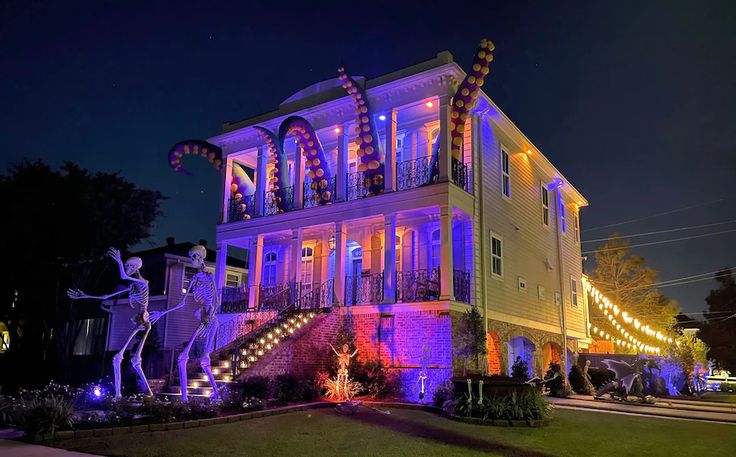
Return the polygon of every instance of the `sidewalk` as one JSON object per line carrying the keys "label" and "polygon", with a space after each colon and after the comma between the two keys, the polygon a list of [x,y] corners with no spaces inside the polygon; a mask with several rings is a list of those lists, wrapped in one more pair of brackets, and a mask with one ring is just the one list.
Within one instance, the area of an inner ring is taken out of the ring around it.
{"label": "sidewalk", "polygon": [[75,452],[44,446],[30,444],[12,440],[0,439],[0,454],[4,457],[89,457],[94,455]]}

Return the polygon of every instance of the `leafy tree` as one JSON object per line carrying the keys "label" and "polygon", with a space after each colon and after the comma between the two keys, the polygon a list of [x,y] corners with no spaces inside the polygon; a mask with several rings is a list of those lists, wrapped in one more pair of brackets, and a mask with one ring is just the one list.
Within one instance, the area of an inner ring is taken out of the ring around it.
{"label": "leafy tree", "polygon": [[692,392],[696,392],[700,389],[696,389],[694,384],[698,376],[707,366],[707,360],[708,346],[701,340],[693,336],[686,334],[679,334],[675,338],[673,343],[666,348],[665,359],[665,363],[675,364],[681,368],[686,380],[686,385]]}
{"label": "leafy tree", "polygon": [[711,291],[706,299],[708,306],[708,312],[705,316],[706,321],[700,333],[700,338],[710,346],[708,355],[711,359],[715,359],[721,368],[736,372],[736,281],[730,269],[724,269],[716,274],[715,278],[719,285],[717,289]]}
{"label": "leafy tree", "polygon": [[0,384],[8,385],[8,381],[19,383],[41,383],[56,373],[56,368],[68,368],[65,358],[70,352],[81,325],[73,318],[88,306],[98,311],[98,303],[79,303],[74,305],[63,295],[66,288],[83,286],[92,293],[108,291],[116,272],[103,257],[110,245],[124,250],[150,237],[155,219],[161,214],[159,206],[164,197],[157,191],[141,188],[116,173],[91,172],[67,161],[57,171],[41,161],[33,162],[26,161],[10,167],[6,175],[0,175],[0,203],[4,222],[0,227],[0,239],[6,260],[0,263],[0,319],[8,323],[13,344],[1,363],[7,363],[6,369],[0,368]]}
{"label": "leafy tree", "polygon": [[643,319],[655,328],[666,330],[671,329],[676,322],[675,316],[679,313],[679,309],[675,302],[666,297],[654,286],[659,281],[657,271],[647,266],[644,257],[631,255],[629,251],[629,242],[620,238],[614,234],[606,242],[595,254],[596,266],[591,273],[590,278],[598,289],[612,301],[627,310],[635,316]]}
{"label": "leafy tree", "polygon": [[455,334],[454,350],[455,356],[463,360],[463,376],[466,375],[468,365],[471,360],[475,359],[476,368],[480,368],[480,357],[487,354],[486,340],[486,336],[483,323],[483,318],[479,311],[477,306],[473,305],[470,309],[465,312],[459,322],[457,331]]}

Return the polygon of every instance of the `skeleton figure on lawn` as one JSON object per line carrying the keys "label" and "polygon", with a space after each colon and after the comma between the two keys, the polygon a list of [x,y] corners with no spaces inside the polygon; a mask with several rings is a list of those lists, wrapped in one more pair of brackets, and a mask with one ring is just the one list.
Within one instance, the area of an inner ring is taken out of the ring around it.
{"label": "skeleton figure on lawn", "polygon": [[[105,300],[128,293],[130,307],[138,311],[131,320],[135,326],[132,332],[120,350],[113,358],[115,398],[121,398],[121,378],[120,367],[126,350],[135,336],[140,332],[144,332],[138,345],[131,358],[131,364],[143,384],[147,395],[153,395],[142,368],[142,360],[141,353],[151,329],[153,322],[149,317],[148,309],[149,297],[149,285],[147,280],[142,277],[139,270],[142,266],[142,260],[137,257],[131,257],[123,264],[119,250],[111,247],[106,254],[118,263],[121,279],[131,282],[127,289],[101,296],[91,296],[78,289],[69,289],[66,294],[72,299],[90,299]],[[109,306],[101,305],[102,309],[108,313],[112,312]]]}
{"label": "skeleton figure on lawn", "polygon": [[187,366],[192,349],[194,349],[194,358],[199,360],[201,368],[205,373],[213,389],[211,399],[219,400],[219,391],[211,370],[210,361],[210,354],[213,350],[218,323],[216,316],[219,298],[217,292],[216,284],[213,275],[205,270],[206,247],[198,245],[190,249],[188,254],[192,265],[198,272],[192,278],[185,294],[180,303],[175,307],[163,312],[153,312],[150,319],[155,322],[163,316],[184,306],[190,293],[192,294],[197,304],[202,306],[197,308],[194,315],[198,321],[198,325],[178,359],[178,363],[182,400],[187,401]]}

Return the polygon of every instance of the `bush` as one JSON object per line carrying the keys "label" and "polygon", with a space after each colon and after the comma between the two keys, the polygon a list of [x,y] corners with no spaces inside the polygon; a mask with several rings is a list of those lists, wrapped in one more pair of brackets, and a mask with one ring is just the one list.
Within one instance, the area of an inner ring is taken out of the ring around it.
{"label": "bush", "polygon": [[454,386],[450,380],[446,380],[438,386],[433,395],[433,404],[435,407],[442,408],[450,401],[454,398]]}
{"label": "bush", "polygon": [[253,376],[245,379],[241,384],[242,392],[245,397],[252,397],[266,400],[269,395],[269,378],[262,376]]}
{"label": "bush", "polygon": [[554,378],[548,382],[547,386],[549,389],[549,395],[555,397],[564,398],[570,396],[572,393],[570,387],[565,384],[565,380],[561,370],[560,365],[552,362],[551,361],[548,370],[545,375],[545,379]]}
{"label": "bush", "polygon": [[74,399],[66,398],[62,395],[51,395],[47,397],[21,398],[13,405],[11,416],[13,423],[22,430],[29,436],[34,437],[39,434],[45,433],[49,433],[53,434],[58,428],[71,428],[73,425],[72,417],[74,409]]}
{"label": "bush", "polygon": [[719,387],[719,391],[724,392],[736,392],[736,382],[722,382]]}
{"label": "bush", "polygon": [[591,382],[596,390],[598,389],[607,383],[615,379],[615,373],[610,370],[603,368],[597,368],[591,367],[588,371],[589,376],[590,374]]}
{"label": "bush", "polygon": [[360,384],[362,388],[358,395],[374,398],[401,397],[401,386],[400,381],[397,376],[392,375],[379,361],[369,361],[363,363],[357,362],[352,365],[351,376],[352,380]]}
{"label": "bush", "polygon": [[277,375],[274,380],[273,385],[273,397],[278,401],[282,403],[294,402],[301,400],[301,389],[296,377],[290,374]]}
{"label": "bush", "polygon": [[551,407],[538,390],[530,389],[519,392],[514,390],[510,395],[498,397],[484,397],[480,403],[476,398],[470,399],[466,394],[462,394],[460,398],[454,401],[454,407],[451,412],[461,417],[472,417],[490,420],[541,420],[548,419],[551,415]]}
{"label": "bush", "polygon": [[511,377],[515,379],[522,379],[526,380],[529,376],[529,368],[527,362],[523,360],[519,355],[516,359],[512,365],[511,370]]}

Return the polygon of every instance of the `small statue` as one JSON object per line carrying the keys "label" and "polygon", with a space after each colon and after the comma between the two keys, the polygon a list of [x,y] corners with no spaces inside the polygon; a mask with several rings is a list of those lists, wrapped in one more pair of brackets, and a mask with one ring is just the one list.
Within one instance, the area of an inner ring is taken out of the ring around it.
{"label": "small statue", "polygon": [[[141,353],[151,329],[153,323],[150,319],[148,311],[149,293],[149,284],[141,275],[142,260],[137,257],[131,257],[123,264],[119,250],[112,247],[107,251],[107,256],[115,260],[119,268],[121,279],[131,282],[127,289],[101,296],[91,296],[78,289],[69,289],[67,293],[68,297],[74,300],[79,299],[87,299],[106,300],[128,292],[130,308],[138,308],[138,313],[131,319],[135,326],[132,332],[120,350],[113,358],[115,398],[121,398],[121,379],[120,366],[127,348],[138,332],[143,331],[143,335],[137,348],[131,358],[131,364],[144,386],[147,396],[153,395],[142,368],[142,358]],[[100,305],[105,312],[113,313],[109,306]]]}
{"label": "small statue", "polygon": [[154,323],[163,316],[184,306],[190,293],[194,296],[195,302],[202,305],[195,311],[194,316],[199,321],[198,325],[178,359],[178,363],[182,400],[187,402],[187,365],[192,347],[195,346],[195,358],[199,359],[200,365],[211,385],[213,390],[211,397],[214,401],[220,399],[218,387],[211,371],[210,354],[213,350],[218,324],[216,314],[219,299],[213,275],[206,270],[204,261],[207,252],[205,247],[198,245],[191,248],[188,254],[192,265],[198,271],[192,278],[185,294],[180,303],[173,308],[162,312],[153,311],[151,319]]}
{"label": "small statue", "polygon": [[[328,343],[338,359],[337,383],[338,385],[338,396],[348,401],[350,397],[350,393],[348,387],[348,370],[351,360],[358,352],[358,348],[351,354],[348,352],[349,348],[348,344],[343,344],[341,353],[336,350],[332,345]],[[340,393],[340,388],[342,388],[342,393]]]}

